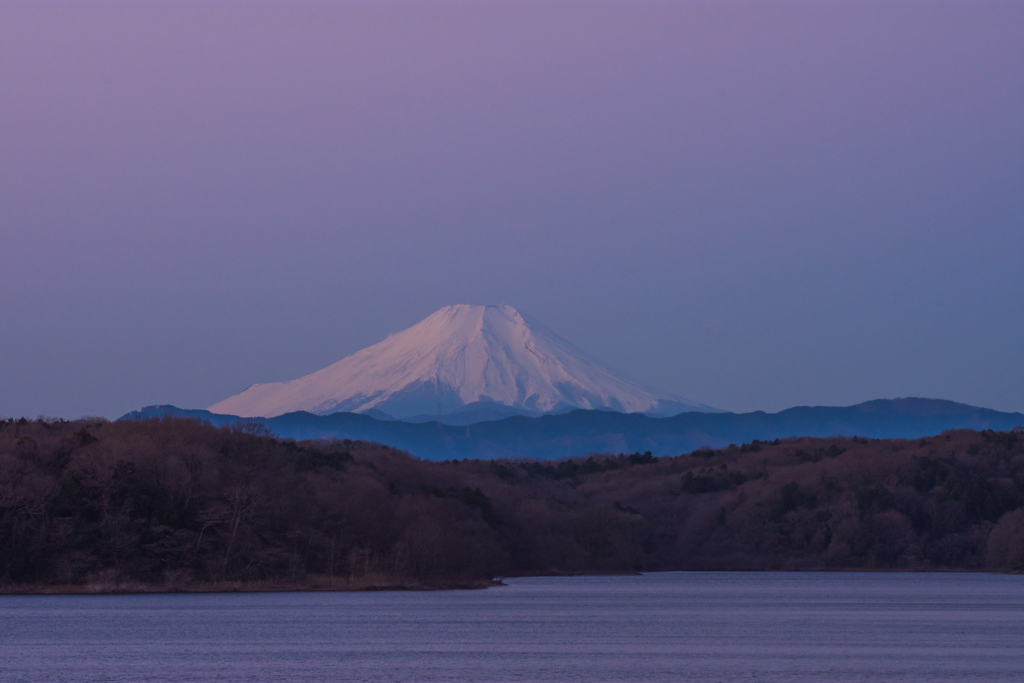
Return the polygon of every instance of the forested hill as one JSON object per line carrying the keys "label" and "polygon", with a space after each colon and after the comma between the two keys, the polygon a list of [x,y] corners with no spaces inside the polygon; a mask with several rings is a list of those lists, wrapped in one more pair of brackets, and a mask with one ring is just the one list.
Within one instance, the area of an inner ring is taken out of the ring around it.
{"label": "forested hill", "polygon": [[660,458],[644,453],[597,455],[555,462],[513,460],[429,462],[378,444],[348,441],[296,442],[268,436],[258,424],[218,427],[188,419],[164,418],[116,422],[0,421],[0,589],[41,590],[54,586],[85,590],[193,590],[205,588],[454,586],[505,575],[683,569],[1024,569],[1024,433],[956,431],[912,441],[853,438],[801,438],[696,451]]}
{"label": "forested hill", "polygon": [[[873,438],[918,438],[951,429],[1008,430],[1024,423],[1024,414],[1000,412],[942,400],[910,398],[872,401],[848,407],[798,407],[772,414],[760,412],[742,414],[689,412],[666,418],[653,418],[640,414],[582,410],[534,418],[521,416],[461,426],[381,420],[363,414],[343,413],[321,416],[301,411],[272,418],[253,418],[281,437],[300,439],[335,438],[375,441],[403,449],[419,457],[434,460],[474,458],[516,458],[558,459],[594,452],[617,452],[650,451],[656,455],[672,455],[706,446],[718,448],[746,442],[798,436],[857,436]],[[200,410],[184,410],[171,406],[153,406],[127,414],[122,420],[172,415],[196,417],[218,425],[237,423],[243,418]]]}

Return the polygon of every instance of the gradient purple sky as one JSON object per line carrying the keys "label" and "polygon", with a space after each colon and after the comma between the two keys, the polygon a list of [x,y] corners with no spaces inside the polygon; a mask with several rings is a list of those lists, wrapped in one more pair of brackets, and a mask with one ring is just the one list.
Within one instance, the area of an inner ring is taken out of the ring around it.
{"label": "gradient purple sky", "polygon": [[4,2],[0,14],[0,415],[111,416],[154,402],[201,408],[258,382],[286,380],[319,369],[452,303],[511,303],[633,379],[724,409],[773,411],[800,404],[846,405],[878,397],[937,396],[1003,410],[1024,410],[1024,2],[365,2],[353,3],[131,2]]}

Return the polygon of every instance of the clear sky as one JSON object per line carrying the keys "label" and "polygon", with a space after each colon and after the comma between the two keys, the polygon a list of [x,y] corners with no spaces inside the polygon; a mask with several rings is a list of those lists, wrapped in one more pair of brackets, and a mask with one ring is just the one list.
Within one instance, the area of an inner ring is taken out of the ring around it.
{"label": "clear sky", "polygon": [[256,383],[289,379],[319,369],[452,303],[510,303],[633,379],[713,406],[741,411],[813,404],[846,405],[878,397],[937,396],[1003,410],[1024,410],[1024,2],[525,2],[4,2],[0,8],[0,415],[115,416],[153,402],[202,408]]}

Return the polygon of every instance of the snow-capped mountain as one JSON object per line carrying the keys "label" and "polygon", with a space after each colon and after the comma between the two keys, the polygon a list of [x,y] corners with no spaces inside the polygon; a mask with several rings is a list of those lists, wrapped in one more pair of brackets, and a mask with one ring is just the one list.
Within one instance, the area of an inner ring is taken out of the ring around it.
{"label": "snow-capped mountain", "polygon": [[279,383],[257,384],[208,408],[211,412],[249,417],[271,417],[295,411],[306,411],[321,415],[339,412],[367,412],[401,419],[477,410],[497,415],[518,414],[536,415],[580,408],[667,415],[688,411],[718,412],[713,409],[669,394],[653,391],[622,378],[557,335],[509,306],[462,305],[446,306],[414,326],[305,377]]}

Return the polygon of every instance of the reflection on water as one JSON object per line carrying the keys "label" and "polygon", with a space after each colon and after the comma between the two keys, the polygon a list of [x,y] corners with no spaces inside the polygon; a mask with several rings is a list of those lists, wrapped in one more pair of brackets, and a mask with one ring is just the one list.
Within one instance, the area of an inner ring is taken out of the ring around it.
{"label": "reflection on water", "polygon": [[1024,576],[973,574],[669,573],[640,576],[510,579],[509,586],[481,591],[373,593],[309,593],[117,596],[0,596],[0,678],[5,681],[740,681],[1024,681]]}

